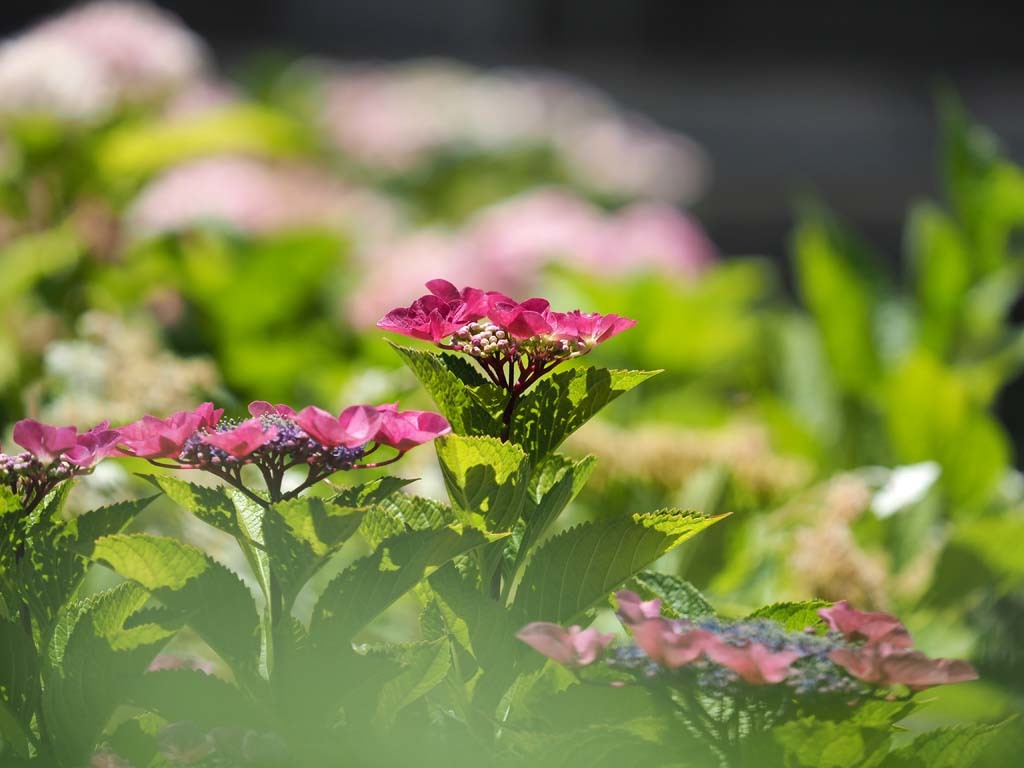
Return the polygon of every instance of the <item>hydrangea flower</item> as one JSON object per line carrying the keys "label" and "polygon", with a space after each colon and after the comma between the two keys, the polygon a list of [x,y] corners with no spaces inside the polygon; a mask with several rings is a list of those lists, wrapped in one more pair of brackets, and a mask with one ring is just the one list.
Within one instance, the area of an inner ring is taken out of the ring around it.
{"label": "hydrangea flower", "polygon": [[593,627],[583,630],[578,626],[571,626],[567,630],[556,624],[545,622],[535,622],[528,625],[518,632],[516,636],[535,650],[565,666],[575,668],[585,667],[597,661],[614,638],[613,633],[603,634]]}
{"label": "hydrangea flower", "polygon": [[546,299],[536,297],[520,302],[502,293],[467,287],[460,290],[446,280],[434,280],[427,284],[430,293],[415,300],[409,307],[397,308],[386,314],[377,324],[383,329],[435,343],[441,348],[465,353],[473,357],[494,384],[517,396],[560,363],[587,353],[599,344],[634,325],[636,321],[616,315],[586,314],[579,311],[554,312]]}
{"label": "hydrangea flower", "polygon": [[[254,400],[248,407],[251,418],[243,421],[223,420],[223,411],[206,402],[194,411],[176,413],[165,420],[149,416],[122,429],[119,442],[125,454],[147,459],[156,465],[182,469],[200,469],[213,473],[264,506],[269,501],[249,488],[243,480],[242,469],[251,464],[262,473],[271,502],[295,497],[305,489],[339,471],[383,466],[396,461],[410,449],[450,432],[451,427],[441,415],[419,411],[399,411],[396,404],[379,406],[353,405],[336,415],[312,405],[298,411],[287,405]],[[283,490],[284,476],[289,469],[302,466],[307,468],[307,478],[292,490]],[[394,449],[394,457],[370,464],[361,461],[382,446]]]}
{"label": "hydrangea flower", "polygon": [[75,476],[89,473],[103,459],[115,454],[120,437],[119,430],[109,428],[109,423],[105,422],[81,434],[72,426],[51,426],[32,419],[26,419],[16,423],[13,432],[14,441],[26,451],[14,455],[0,454],[0,484],[8,488],[20,501],[24,512],[31,512],[58,484]]}

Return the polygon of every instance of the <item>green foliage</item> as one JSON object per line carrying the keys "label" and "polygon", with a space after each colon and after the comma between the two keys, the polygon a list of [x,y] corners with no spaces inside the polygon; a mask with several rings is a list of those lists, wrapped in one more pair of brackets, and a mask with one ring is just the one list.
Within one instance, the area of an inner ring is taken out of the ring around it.
{"label": "green foliage", "polygon": [[820,609],[829,607],[831,603],[821,600],[814,600],[803,602],[778,603],[762,607],[750,614],[749,618],[758,618],[769,619],[783,625],[787,630],[798,631],[812,628],[818,631],[825,631],[825,623],[818,613]]}
{"label": "green foliage", "polygon": [[686,619],[692,619],[704,616],[714,615],[715,611],[702,594],[690,583],[674,575],[652,571],[642,571],[635,576],[631,585],[646,599],[657,598],[662,600],[662,613],[667,616]]}
{"label": "green foliage", "polygon": [[560,534],[539,548],[524,573],[515,598],[515,607],[530,619],[564,623],[570,622],[603,599],[615,588],[633,577],[663,555],[724,517],[708,517],[692,512],[667,510],[658,512],[583,524]]}

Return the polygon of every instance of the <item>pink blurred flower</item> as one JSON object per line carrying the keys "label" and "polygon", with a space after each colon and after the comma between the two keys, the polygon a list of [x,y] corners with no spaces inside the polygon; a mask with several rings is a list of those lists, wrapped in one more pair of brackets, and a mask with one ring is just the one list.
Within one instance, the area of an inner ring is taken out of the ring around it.
{"label": "pink blurred flower", "polygon": [[372,440],[381,426],[381,416],[373,406],[349,406],[336,417],[326,411],[315,406],[309,406],[300,411],[294,418],[296,424],[312,438],[327,447],[343,446],[347,448],[359,447]]}
{"label": "pink blurred flower", "polygon": [[909,648],[914,644],[905,626],[894,616],[880,612],[861,612],[851,608],[846,600],[835,603],[832,607],[818,610],[818,614],[824,619],[832,630],[839,632],[849,639],[861,639],[869,643],[883,643],[894,647]]}
{"label": "pink blurred flower", "polygon": [[572,626],[567,630],[556,624],[545,622],[535,622],[528,625],[518,632],[516,636],[535,650],[564,666],[576,668],[587,666],[595,662],[601,655],[614,638],[614,634],[601,634],[593,627],[583,630],[578,626]]}
{"label": "pink blurred flower", "polygon": [[670,620],[660,617],[650,618],[630,626],[636,644],[657,664],[672,669],[689,664],[701,658],[708,647],[718,642],[716,636],[708,631],[696,628],[688,622]]}
{"label": "pink blurred flower", "polygon": [[829,654],[830,659],[856,677],[870,683],[882,685],[905,685],[914,690],[921,690],[933,686],[975,680],[978,676],[976,670],[967,661],[948,659],[933,659],[918,651],[908,650],[904,647],[883,643],[867,643],[857,649],[841,649],[833,651]]}
{"label": "pink blurred flower", "polygon": [[147,668],[147,672],[153,672],[169,670],[193,670],[202,672],[207,675],[213,675],[217,666],[209,660],[195,657],[187,657],[164,653],[156,656]]}
{"label": "pink blurred flower", "polygon": [[618,608],[617,614],[624,622],[631,625],[640,623],[648,619],[661,617],[661,600],[656,598],[645,602],[634,592],[627,590],[620,590],[615,596]]}
{"label": "pink blurred flower", "polygon": [[739,646],[730,644],[716,637],[715,641],[705,644],[704,653],[708,659],[735,672],[740,678],[749,683],[757,685],[779,683],[788,676],[791,664],[802,656],[797,651],[772,651],[763,644],[754,642]]}
{"label": "pink blurred flower", "polygon": [[204,433],[201,441],[224,451],[234,458],[245,458],[275,438],[278,433],[278,429],[275,425],[264,426],[259,418],[252,418],[241,423],[229,430]]}
{"label": "pink blurred flower", "polygon": [[128,97],[157,95],[182,85],[197,77],[205,68],[208,55],[203,42],[170,14],[154,5],[116,0],[102,0],[74,8],[35,27],[28,34],[60,42],[82,53],[101,67],[118,91]]}
{"label": "pink blurred flower", "polygon": [[119,441],[128,455],[149,459],[162,458],[177,458],[187,440],[199,430],[213,430],[223,414],[223,409],[216,409],[212,402],[206,402],[192,411],[177,412],[169,417],[162,419],[147,415],[141,420],[121,428]]}
{"label": "pink blurred flower", "polygon": [[374,438],[378,442],[392,447],[403,453],[419,445],[426,443],[451,432],[451,426],[443,416],[434,412],[418,411],[398,411],[396,405],[387,405],[376,408],[381,417],[380,426]]}

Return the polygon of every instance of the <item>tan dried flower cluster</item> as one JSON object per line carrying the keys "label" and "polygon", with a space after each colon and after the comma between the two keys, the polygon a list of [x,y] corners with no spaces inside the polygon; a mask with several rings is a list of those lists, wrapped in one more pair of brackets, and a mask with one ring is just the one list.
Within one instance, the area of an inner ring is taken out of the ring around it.
{"label": "tan dried flower cluster", "polygon": [[697,471],[710,465],[719,465],[728,468],[742,485],[758,493],[770,496],[791,493],[806,483],[811,477],[811,467],[803,460],[779,455],[773,452],[767,432],[757,425],[742,425],[714,431],[650,425],[627,428],[598,423],[593,423],[573,436],[569,444],[574,451],[593,454],[597,457],[595,482],[621,475],[641,478],[661,485],[668,489],[678,489]]}

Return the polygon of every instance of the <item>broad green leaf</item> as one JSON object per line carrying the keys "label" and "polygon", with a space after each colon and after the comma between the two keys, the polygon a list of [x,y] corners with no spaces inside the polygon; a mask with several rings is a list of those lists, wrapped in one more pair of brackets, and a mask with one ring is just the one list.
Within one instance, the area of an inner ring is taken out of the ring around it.
{"label": "broad green leaf", "polygon": [[0,732],[11,745],[24,745],[24,740],[30,724],[19,719],[16,714],[32,711],[28,705],[38,689],[36,654],[31,637],[19,623],[0,617],[0,707],[8,706],[12,709],[5,709],[6,716],[0,712]]}
{"label": "broad green leaf", "polygon": [[563,532],[540,547],[527,568],[517,590],[514,606],[529,621],[569,622],[608,596],[610,592],[635,576],[660,557],[696,534],[719,521],[726,516],[708,517],[692,511],[668,510],[585,523]]}
{"label": "broad green leaf", "polygon": [[760,608],[752,613],[748,618],[756,618],[767,619],[777,622],[790,631],[801,631],[807,628],[813,628],[817,630],[825,630],[825,624],[818,611],[831,605],[830,601],[820,600],[812,600],[803,602],[787,602],[777,603]]}
{"label": "broad green leaf", "polygon": [[[484,405],[462,378],[451,370],[441,354],[404,347],[389,342],[410,368],[447,418],[456,434],[499,436],[500,425],[497,419]],[[459,372],[464,375],[464,369]]]}
{"label": "broad green leaf", "polygon": [[591,455],[575,462],[568,458],[557,454],[551,454],[533,468],[523,515],[525,523],[512,574],[514,579],[528,560],[536,543],[540,541],[561,513],[583,488],[593,469],[596,460]]}
{"label": "broad green leaf", "polygon": [[442,640],[425,644],[417,648],[408,667],[383,687],[378,700],[377,721],[387,726],[392,724],[400,711],[425,696],[445,679],[452,665],[452,649],[447,641]]}
{"label": "broad green leaf", "polygon": [[399,534],[381,542],[374,553],[357,561],[329,583],[315,606],[310,627],[310,637],[322,647],[346,644],[363,627],[400,597],[412,588],[431,571],[457,556],[492,540],[476,529],[461,530],[457,525],[436,530],[422,530]]}
{"label": "broad green leaf", "polygon": [[407,479],[389,476],[385,476],[357,485],[345,488],[331,499],[334,504],[346,508],[361,508],[380,502],[415,481]]}
{"label": "broad green leaf", "polygon": [[202,486],[167,475],[142,475],[159,488],[174,502],[203,521],[217,528],[233,535],[239,533],[235,507],[225,490],[219,487]]}
{"label": "broad green leaf", "polygon": [[652,571],[642,571],[634,577],[632,584],[645,599],[658,598],[662,600],[662,614],[675,618],[691,619],[706,616],[712,616],[716,613],[704,596],[690,583],[674,575]]}
{"label": "broad green leaf", "polygon": [[458,522],[458,516],[452,508],[435,500],[403,493],[396,493],[377,503],[365,516],[360,532],[370,545],[375,547],[386,538],[411,530],[437,530]]}
{"label": "broad green leaf", "polygon": [[215,676],[196,670],[181,669],[146,672],[128,694],[131,702],[142,709],[156,713],[169,722],[193,721],[205,729],[229,726],[251,728],[259,724],[262,719],[249,699],[235,686]]}
{"label": "broad green leaf", "polygon": [[157,497],[153,496],[145,498],[126,501],[89,511],[72,519],[68,527],[73,533],[74,544],[78,546],[90,545],[99,537],[119,532]]}
{"label": "broad green leaf", "polygon": [[1000,589],[1007,590],[1014,589],[1024,581],[1024,562],[1017,547],[1012,543],[1024,541],[1024,517],[1016,517],[1004,516],[962,521],[955,528],[951,537],[951,544],[969,549],[980,558],[990,573],[996,575],[1001,581]]}
{"label": "broad green leaf", "polygon": [[875,315],[879,289],[875,279],[875,271],[852,240],[821,210],[812,210],[804,215],[796,230],[793,241],[794,258],[801,297],[816,321],[837,383],[844,392],[861,392],[870,391],[880,372],[880,362],[875,339]]}
{"label": "broad green leaf", "polygon": [[152,625],[126,626],[126,622],[145,604],[150,596],[138,584],[127,582],[88,598],[66,616],[73,624],[51,648],[51,655],[57,662],[48,674],[42,702],[48,725],[55,737],[51,742],[67,764],[78,765],[86,760],[98,741],[99,734],[136,679],[143,673],[158,647],[166,642],[171,632]]}
{"label": "broad green leaf", "polygon": [[101,538],[96,542],[92,557],[125,578],[136,582],[149,591],[168,608],[186,616],[189,624],[238,674],[255,675],[260,653],[260,621],[250,592],[238,576],[194,547],[174,539],[143,534],[119,534]]}
{"label": "broad green leaf", "polygon": [[560,371],[541,380],[522,397],[514,413],[510,440],[522,447],[533,462],[538,462],[557,449],[566,438],[581,427],[606,405],[644,381],[660,373],[660,371],[628,371],[589,367],[581,367]]}
{"label": "broad green leaf", "polygon": [[5,699],[0,698],[0,757],[6,752],[9,744],[11,752],[19,758],[27,759],[29,755],[29,741],[26,728],[20,721]]}
{"label": "broad green leaf", "polygon": [[489,531],[510,531],[520,519],[527,494],[527,484],[530,468],[526,456],[518,446],[489,437],[468,437],[450,435],[435,440],[435,446],[449,495],[456,509],[463,513],[460,517],[464,523],[471,525],[478,519],[482,520]]}
{"label": "broad green leaf", "polygon": [[980,760],[1006,727],[1012,723],[1019,727],[1019,722],[1012,720],[993,725],[983,724],[967,724],[936,729],[917,736],[912,743],[895,751],[885,763],[886,768],[969,768]]}
{"label": "broad green leaf", "polygon": [[784,765],[788,768],[867,768],[881,764],[890,746],[892,727],[866,727],[852,720],[837,721],[807,717],[786,722],[774,729],[773,734],[775,740],[785,751]]}

